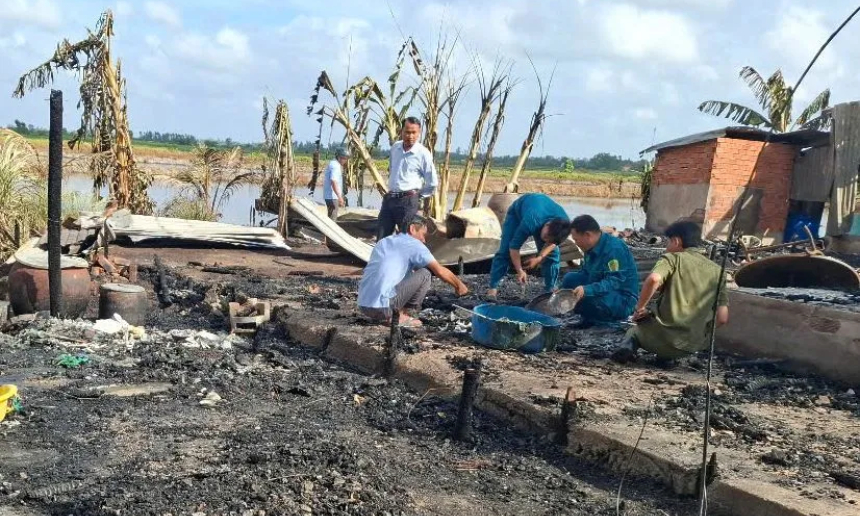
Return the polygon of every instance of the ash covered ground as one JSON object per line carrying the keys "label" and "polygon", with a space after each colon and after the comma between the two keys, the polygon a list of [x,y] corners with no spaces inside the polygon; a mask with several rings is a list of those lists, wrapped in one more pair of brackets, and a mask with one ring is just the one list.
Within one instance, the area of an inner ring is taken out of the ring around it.
{"label": "ash covered ground", "polygon": [[[238,515],[351,514],[355,515],[472,514],[614,514],[617,479],[570,460],[552,443],[512,430],[504,423],[478,413],[472,442],[460,444],[449,439],[457,407],[448,400],[409,391],[397,382],[355,374],[289,342],[276,325],[268,326],[252,340],[227,336],[225,320],[204,306],[239,295],[301,297],[312,306],[342,306],[354,282],[319,278],[274,282],[235,278],[230,287],[204,285],[170,273],[171,306],[151,311],[146,336],[99,333],[90,322],[45,319],[6,325],[0,348],[2,380],[20,385],[25,412],[11,416],[1,424],[3,459],[0,463],[0,501],[22,514],[91,515],[233,514]],[[695,502],[676,499],[655,484],[633,483],[625,488],[623,515],[689,514]],[[87,356],[89,363],[66,369],[57,363],[62,355]]]}
{"label": "ash covered ground", "polygon": [[[473,443],[462,444],[449,440],[456,408],[450,401],[405,389],[400,383],[355,374],[291,343],[276,324],[268,325],[253,339],[226,337],[225,302],[257,296],[292,310],[336,312],[356,324],[355,301],[358,278],[319,276],[268,279],[239,268],[203,281],[191,280],[186,271],[167,270],[169,299],[154,299],[145,340],[100,335],[88,324],[47,320],[6,326],[0,347],[2,380],[22,387],[26,412],[1,424],[3,459],[0,463],[0,496],[5,504],[41,514],[238,514],[463,514],[614,514],[618,478],[571,460],[557,445],[510,429],[506,423],[478,413]],[[777,409],[815,411],[825,422],[833,413],[849,423],[860,418],[858,399],[849,389],[820,379],[785,372],[779,363],[742,361],[722,356],[717,363],[713,443],[748,452],[766,467],[785,472],[785,484],[810,497],[846,497],[840,492],[805,487],[813,479],[843,485],[859,474],[860,446],[856,429],[836,434],[813,423],[805,430],[781,425]],[[406,333],[407,353],[429,345],[454,350],[469,347],[484,364],[484,378],[490,382],[505,368],[548,372],[565,370],[565,358],[605,359],[623,334],[613,329],[566,331],[562,350],[501,363],[498,352],[475,348],[468,337],[468,321],[451,315],[453,303],[470,308],[482,302],[477,295],[457,299],[447,286],[437,282],[421,315],[427,329]],[[678,395],[659,396],[648,410],[651,427],[692,434],[700,431],[705,390],[686,384]],[[624,514],[690,514],[696,503],[675,498],[659,486],[634,482],[624,489]],[[500,301],[523,305],[543,288],[536,277],[525,289],[509,281],[501,287]],[[643,382],[656,385],[678,382],[646,357],[638,363]],[[59,355],[85,352],[91,363],[67,370],[56,364]],[[139,387],[144,392],[122,397],[110,392],[113,385]],[[464,277],[476,294],[485,291],[486,276]],[[677,367],[702,373],[705,361],[699,356]],[[141,281],[159,282],[156,269],[141,267]],[[630,421],[641,420],[643,407],[629,407]],[[561,399],[540,397],[535,404],[557,406]],[[452,365],[467,365],[453,352]],[[593,413],[585,401],[581,417]]]}

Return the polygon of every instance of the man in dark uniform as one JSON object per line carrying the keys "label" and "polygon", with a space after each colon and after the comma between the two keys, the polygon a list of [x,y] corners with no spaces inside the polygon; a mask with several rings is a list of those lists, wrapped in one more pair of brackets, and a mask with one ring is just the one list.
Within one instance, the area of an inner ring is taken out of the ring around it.
{"label": "man in dark uniform", "polygon": [[566,274],[562,281],[562,288],[572,289],[579,300],[573,312],[582,315],[584,325],[624,320],[632,314],[636,305],[639,289],[638,272],[635,260],[626,244],[619,238],[603,233],[597,221],[589,215],[582,215],[573,219],[571,236],[580,249],[585,253],[580,270]]}

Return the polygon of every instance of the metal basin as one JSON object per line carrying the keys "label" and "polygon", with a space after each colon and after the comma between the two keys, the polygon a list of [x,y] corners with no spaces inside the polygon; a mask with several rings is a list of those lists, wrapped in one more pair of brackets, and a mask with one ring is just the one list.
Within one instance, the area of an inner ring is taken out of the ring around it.
{"label": "metal basin", "polygon": [[807,288],[842,289],[852,290],[860,288],[860,276],[847,264],[837,259],[825,256],[810,256],[803,254],[773,256],[749,263],[736,271],[734,279],[738,286],[753,288],[784,287]]}
{"label": "metal basin", "polygon": [[551,317],[519,307],[500,305],[484,304],[475,307],[472,317],[472,338],[481,345],[489,348],[503,350],[515,350],[525,353],[537,353],[545,350],[550,351],[555,349],[559,340],[562,323]]}
{"label": "metal basin", "polygon": [[526,309],[544,314],[550,316],[560,316],[571,312],[575,307],[578,301],[574,295],[572,289],[560,289],[555,292],[542,294],[534,298],[526,307]]}

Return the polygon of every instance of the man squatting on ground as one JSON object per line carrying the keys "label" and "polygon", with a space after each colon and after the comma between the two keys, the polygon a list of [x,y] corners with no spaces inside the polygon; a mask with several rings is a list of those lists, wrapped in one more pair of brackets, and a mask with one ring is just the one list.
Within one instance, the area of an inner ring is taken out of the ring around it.
{"label": "man squatting on ground", "polygon": [[343,167],[345,167],[350,157],[349,152],[343,148],[338,148],[335,153],[335,159],[329,162],[325,170],[323,191],[327,212],[329,218],[336,221],[338,217],[338,208],[345,206],[345,199],[343,195]]}
{"label": "man squatting on ground", "polygon": [[[664,233],[668,240],[667,253],[662,256],[644,282],[633,318],[638,324],[628,332],[624,342],[613,357],[621,361],[633,359],[637,346],[654,353],[663,359],[672,360],[706,349],[709,345],[708,337],[714,321],[713,310],[718,284],[722,284],[717,304],[716,321],[718,326],[727,324],[729,315],[725,275],[720,277],[721,268],[702,254],[698,248],[701,244],[701,228],[694,222],[682,221],[671,224]],[[662,292],[653,315],[645,308],[662,286]]]}
{"label": "man squatting on ground", "polygon": [[[508,273],[509,269],[513,268],[520,283],[524,283],[528,280],[526,271],[541,265],[546,291],[554,291],[559,277],[560,253],[558,246],[570,235],[570,222],[564,209],[545,194],[533,193],[522,195],[508,208],[502,229],[500,246],[492,261],[489,289],[486,296],[493,298],[497,295],[500,282]],[[524,264],[521,259],[520,250],[529,237],[533,237],[539,252],[537,256],[529,259]]]}
{"label": "man squatting on ground", "polygon": [[418,141],[421,135],[421,123],[416,117],[408,117],[403,121],[402,140],[391,145],[389,171],[389,192],[384,195],[378,218],[379,227],[377,241],[394,233],[396,224],[401,232],[406,232],[405,227],[421,207],[422,202],[426,203],[433,195],[438,184],[438,179],[431,152]]}
{"label": "man squatting on ground", "polygon": [[437,262],[424,243],[427,232],[427,220],[416,214],[407,225],[404,232],[384,238],[377,242],[365,269],[359,286],[358,301],[359,310],[366,316],[378,322],[390,322],[394,310],[400,311],[400,324],[414,327],[421,326],[421,321],[407,314],[404,310],[420,311],[424,298],[431,287],[431,272],[453,287],[458,297],[467,294],[469,289],[458,277]]}
{"label": "man squatting on ground", "polygon": [[584,253],[580,270],[566,274],[562,280],[562,288],[573,289],[578,302],[573,312],[582,316],[584,326],[627,319],[633,312],[636,305],[639,288],[638,272],[635,260],[627,245],[622,239],[603,232],[595,219],[588,215],[580,215],[573,220],[571,234],[574,241]]}

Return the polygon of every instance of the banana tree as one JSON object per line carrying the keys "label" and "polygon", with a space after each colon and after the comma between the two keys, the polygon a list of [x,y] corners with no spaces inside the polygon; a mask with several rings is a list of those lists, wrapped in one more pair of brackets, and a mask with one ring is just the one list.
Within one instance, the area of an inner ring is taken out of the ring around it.
{"label": "banana tree", "polygon": [[87,39],[71,44],[67,38],[60,42],[51,58],[25,74],[19,80],[13,95],[20,98],[28,92],[45,87],[53,83],[56,70],[62,69],[74,72],[80,79],[80,99],[78,107],[83,109],[80,126],[75,135],[68,143],[71,149],[80,148],[83,139],[90,135],[93,158],[89,164],[96,191],[107,185],[119,207],[126,207],[137,213],[150,213],[153,208],[153,203],[146,192],[153,178],[137,167],[134,158],[127,112],[126,83],[121,72],[121,64],[118,59],[115,66],[111,57],[114,17],[109,9],[100,17],[95,32],[89,30]]}
{"label": "banana tree", "polygon": [[711,100],[701,103],[698,108],[702,112],[720,117],[724,117],[742,125],[763,127],[777,133],[789,131],[796,127],[807,129],[822,129],[829,123],[821,112],[829,107],[830,90],[826,89],[817,95],[795,120],[791,119],[795,92],[791,86],[787,85],[781,71],[777,70],[766,80],[752,67],[744,66],[738,75],[751,89],[762,111],[732,102]]}

